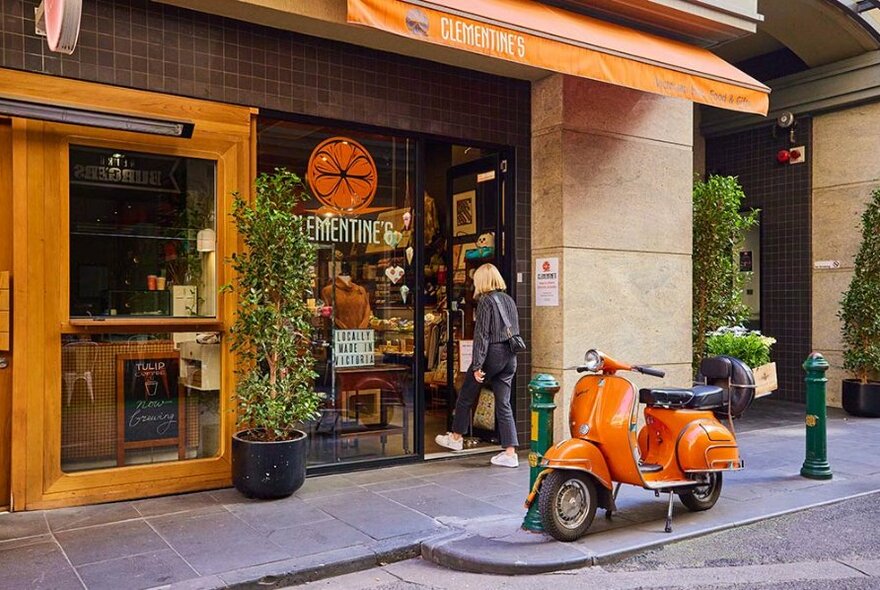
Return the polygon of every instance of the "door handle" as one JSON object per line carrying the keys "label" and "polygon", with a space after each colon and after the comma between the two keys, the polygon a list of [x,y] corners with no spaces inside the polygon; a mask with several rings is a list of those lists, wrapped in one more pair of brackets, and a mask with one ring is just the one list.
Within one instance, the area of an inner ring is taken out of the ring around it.
{"label": "door handle", "polygon": [[0,357],[0,370],[5,369],[8,367],[8,359],[5,357]]}

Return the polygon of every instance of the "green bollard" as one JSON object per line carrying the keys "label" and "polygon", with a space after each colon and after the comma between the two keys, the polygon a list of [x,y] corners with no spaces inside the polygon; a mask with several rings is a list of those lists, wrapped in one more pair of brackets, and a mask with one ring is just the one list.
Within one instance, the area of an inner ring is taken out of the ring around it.
{"label": "green bollard", "polygon": [[[558,381],[552,376],[548,374],[536,374],[528,385],[531,396],[531,435],[529,460],[530,470],[530,492],[543,468],[540,464],[546,451],[552,445],[553,425],[553,413],[556,407],[553,399],[560,388]],[[522,527],[527,530],[534,532],[544,532],[537,499],[531,505],[524,519]]]}
{"label": "green bollard", "polygon": [[806,457],[800,472],[802,476],[807,478],[823,480],[832,478],[831,468],[827,460],[826,405],[826,389],[827,379],[824,374],[830,366],[820,353],[814,352],[806,360],[803,365],[806,375]]}

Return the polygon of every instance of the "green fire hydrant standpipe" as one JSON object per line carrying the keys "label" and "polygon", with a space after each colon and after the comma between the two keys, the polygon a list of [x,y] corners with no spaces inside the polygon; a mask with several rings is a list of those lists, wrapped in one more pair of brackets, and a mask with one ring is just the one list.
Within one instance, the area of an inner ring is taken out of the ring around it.
{"label": "green fire hydrant standpipe", "polygon": [[824,374],[830,366],[819,352],[813,352],[806,360],[803,365],[806,375],[806,457],[800,472],[802,476],[807,478],[823,480],[832,478],[831,468],[827,460],[827,432],[826,391],[827,379]]}
{"label": "green fire hydrant standpipe", "polygon": [[[533,488],[536,480],[543,469],[540,465],[546,452],[552,444],[553,424],[553,413],[556,407],[554,402],[555,394],[561,389],[558,381],[552,376],[548,374],[536,374],[529,384],[529,388],[531,399],[531,435],[529,461],[530,469],[530,477],[529,492]],[[543,532],[543,528],[537,499],[531,505],[524,519],[522,527],[527,530],[535,532]]]}

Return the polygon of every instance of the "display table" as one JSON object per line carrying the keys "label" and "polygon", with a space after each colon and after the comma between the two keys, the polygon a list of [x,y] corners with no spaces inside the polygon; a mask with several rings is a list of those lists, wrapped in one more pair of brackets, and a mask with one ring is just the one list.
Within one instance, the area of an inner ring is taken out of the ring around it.
{"label": "display table", "polygon": [[[409,416],[405,393],[411,378],[411,367],[391,364],[363,367],[340,368],[335,370],[336,389],[339,393],[336,399],[334,410],[338,411],[340,422],[335,430],[336,435],[343,438],[377,435],[381,437],[383,454],[388,434],[402,434],[404,453],[409,453]],[[398,426],[390,423],[389,408],[401,407],[402,413],[402,425]]]}

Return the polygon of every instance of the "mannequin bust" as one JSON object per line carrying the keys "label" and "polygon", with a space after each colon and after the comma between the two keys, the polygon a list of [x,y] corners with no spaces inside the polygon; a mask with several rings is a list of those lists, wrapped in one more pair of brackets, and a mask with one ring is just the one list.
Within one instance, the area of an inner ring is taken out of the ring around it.
{"label": "mannequin bust", "polygon": [[335,318],[334,323],[337,328],[346,329],[364,329],[368,327],[372,313],[369,300],[369,295],[365,289],[352,280],[350,264],[343,261],[339,273],[332,282],[324,286],[322,290],[322,297],[325,302],[332,302]]}

